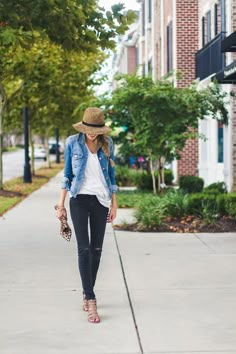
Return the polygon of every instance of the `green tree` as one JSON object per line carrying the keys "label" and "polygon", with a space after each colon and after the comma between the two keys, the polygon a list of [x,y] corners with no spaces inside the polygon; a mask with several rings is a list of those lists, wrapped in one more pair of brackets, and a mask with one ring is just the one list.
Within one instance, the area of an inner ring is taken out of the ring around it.
{"label": "green tree", "polygon": [[[199,119],[203,119],[207,116],[220,119],[226,124],[228,115],[225,106],[225,94],[214,84],[203,90],[199,91],[194,83],[191,87],[181,89],[175,87],[167,78],[156,82],[149,77],[139,77],[135,75],[122,75],[120,78],[120,86],[113,94],[109,107],[112,112],[110,116],[113,121],[114,126],[121,126],[126,125],[128,129],[126,133],[124,131],[121,137],[123,142],[127,145],[131,143],[144,155],[148,156],[153,180],[153,189],[156,194],[156,183],[154,175],[156,167],[158,171],[158,190],[164,181],[164,166],[166,161],[171,161],[175,158],[180,158],[179,153],[185,145],[187,139],[193,138],[198,136],[196,129],[198,126]],[[133,139],[126,139],[131,131]]]}
{"label": "green tree", "polygon": [[3,115],[7,102],[7,96],[3,81],[10,78],[15,74],[8,62],[9,51],[11,52],[20,46],[27,51],[35,43],[40,39],[48,38],[53,43],[60,45],[63,49],[77,52],[78,53],[93,53],[98,56],[105,49],[109,49],[114,48],[115,44],[114,38],[118,34],[124,33],[129,24],[133,22],[135,15],[133,11],[124,12],[124,6],[121,4],[111,6],[111,11],[106,11],[102,8],[98,6],[96,0],[90,0],[86,1],[80,0],[39,0],[35,1],[29,0],[12,0],[11,2],[4,0],[0,1],[0,189],[2,189],[2,147],[3,125]]}
{"label": "green tree", "polygon": [[8,98],[8,102],[4,129],[9,131],[19,126],[22,131],[22,105],[29,107],[29,121],[31,140],[31,146],[33,150],[33,142],[32,138],[34,133],[41,134],[46,142],[49,136],[53,133],[56,127],[63,131],[67,130],[72,124],[74,110],[80,101],[85,100],[87,96],[91,95],[91,86],[96,83],[92,75],[100,66],[104,58],[104,54],[84,53],[78,53],[74,51],[65,51],[61,47],[46,40],[34,44],[30,49],[26,51],[20,47],[15,50],[12,60],[8,59],[8,64],[14,67],[14,77],[11,77],[4,81]]}

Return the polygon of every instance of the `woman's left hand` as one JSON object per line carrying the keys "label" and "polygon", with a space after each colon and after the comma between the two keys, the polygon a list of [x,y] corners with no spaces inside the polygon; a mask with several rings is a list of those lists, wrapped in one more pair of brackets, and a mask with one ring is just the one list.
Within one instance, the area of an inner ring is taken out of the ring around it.
{"label": "woman's left hand", "polygon": [[108,214],[107,221],[109,223],[113,222],[113,221],[116,217],[117,212],[117,208],[115,207],[111,207],[111,208]]}

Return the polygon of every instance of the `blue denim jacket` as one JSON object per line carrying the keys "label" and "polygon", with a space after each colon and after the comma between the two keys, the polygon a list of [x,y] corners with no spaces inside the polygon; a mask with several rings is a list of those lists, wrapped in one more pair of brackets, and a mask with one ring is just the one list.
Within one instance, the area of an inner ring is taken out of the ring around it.
{"label": "blue denim jacket", "polygon": [[[61,188],[69,191],[73,197],[76,197],[81,187],[83,180],[88,156],[88,152],[85,143],[85,135],[82,133],[80,133],[75,135],[69,136],[66,141],[64,155],[64,176],[62,181]],[[109,160],[100,147],[97,152],[98,157],[101,167],[103,173],[109,190],[110,197],[118,190],[115,179],[115,169],[111,165]],[[109,136],[110,159],[114,160],[114,149],[112,140]]]}

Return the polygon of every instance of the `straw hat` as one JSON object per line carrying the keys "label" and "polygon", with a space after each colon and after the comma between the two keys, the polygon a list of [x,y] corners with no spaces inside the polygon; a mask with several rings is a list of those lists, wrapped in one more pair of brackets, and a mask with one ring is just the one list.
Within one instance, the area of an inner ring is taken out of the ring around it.
{"label": "straw hat", "polygon": [[106,134],[111,131],[111,130],[112,129],[105,125],[104,117],[104,113],[103,112],[100,108],[94,107],[90,107],[86,109],[84,113],[82,122],[79,122],[75,124],[73,124],[73,127],[78,131],[86,134]]}

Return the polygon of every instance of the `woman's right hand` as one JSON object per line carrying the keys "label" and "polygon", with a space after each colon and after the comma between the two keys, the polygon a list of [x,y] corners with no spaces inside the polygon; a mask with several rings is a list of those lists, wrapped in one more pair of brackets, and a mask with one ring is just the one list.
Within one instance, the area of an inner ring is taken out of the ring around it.
{"label": "woman's right hand", "polygon": [[56,211],[56,216],[59,220],[62,216],[67,217],[67,213],[65,207],[56,205],[55,207]]}

